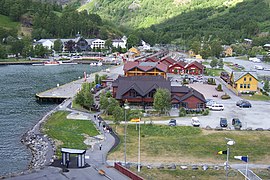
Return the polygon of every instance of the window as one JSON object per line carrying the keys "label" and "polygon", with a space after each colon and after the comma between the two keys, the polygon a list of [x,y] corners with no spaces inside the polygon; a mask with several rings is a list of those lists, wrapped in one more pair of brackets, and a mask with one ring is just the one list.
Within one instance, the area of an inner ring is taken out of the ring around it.
{"label": "window", "polygon": [[244,88],[246,88],[246,84],[244,84]]}
{"label": "window", "polygon": [[247,88],[249,89],[250,88],[250,84],[247,84]]}
{"label": "window", "polygon": [[240,84],[240,88],[243,88],[243,84]]}
{"label": "window", "polygon": [[137,96],[137,92],[133,89],[131,91],[130,89],[129,95],[132,97],[136,97]]}
{"label": "window", "polygon": [[252,81],[252,78],[250,76],[249,81]]}
{"label": "window", "polygon": [[246,81],[246,77],[244,77],[244,81]]}

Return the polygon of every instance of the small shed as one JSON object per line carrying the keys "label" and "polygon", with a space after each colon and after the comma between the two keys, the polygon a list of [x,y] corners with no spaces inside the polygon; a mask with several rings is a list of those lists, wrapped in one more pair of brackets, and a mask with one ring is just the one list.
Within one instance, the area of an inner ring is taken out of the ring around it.
{"label": "small shed", "polygon": [[67,161],[70,161],[70,154],[76,154],[77,156],[77,167],[84,167],[85,165],[85,156],[86,150],[73,149],[65,148],[61,148],[62,158],[62,164],[66,166],[67,165]]}

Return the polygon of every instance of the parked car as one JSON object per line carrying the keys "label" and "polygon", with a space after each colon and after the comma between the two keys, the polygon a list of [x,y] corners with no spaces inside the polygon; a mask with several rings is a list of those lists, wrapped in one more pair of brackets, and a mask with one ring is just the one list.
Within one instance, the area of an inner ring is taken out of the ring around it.
{"label": "parked car", "polygon": [[209,108],[213,105],[217,103],[212,99],[207,99],[206,102],[207,100],[206,104],[206,108]]}
{"label": "parked car", "polygon": [[250,102],[249,101],[245,101],[243,102],[238,106],[241,108],[251,108],[252,106]]}
{"label": "parked car", "polygon": [[224,105],[222,104],[214,104],[208,108],[211,110],[215,110],[222,111],[224,110]]}
{"label": "parked car", "polygon": [[242,128],[242,121],[241,123],[240,119],[237,118],[233,118],[232,120],[232,124],[236,130],[237,128],[238,130]]}
{"label": "parked car", "polygon": [[236,102],[236,106],[238,106],[244,102],[248,101],[246,100],[240,99],[242,100],[240,100]]}
{"label": "parked car", "polygon": [[192,117],[191,120],[191,124],[195,127],[199,127],[200,126],[200,122],[198,118],[199,117]]}
{"label": "parked car", "polygon": [[227,127],[228,125],[227,119],[225,118],[220,118],[220,127]]}
{"label": "parked car", "polygon": [[171,119],[169,122],[169,126],[176,126],[176,120],[175,119]]}

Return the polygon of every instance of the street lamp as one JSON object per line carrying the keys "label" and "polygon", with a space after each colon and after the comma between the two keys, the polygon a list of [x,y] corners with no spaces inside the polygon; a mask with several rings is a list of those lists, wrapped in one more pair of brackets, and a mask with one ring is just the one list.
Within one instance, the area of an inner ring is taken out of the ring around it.
{"label": "street lamp", "polygon": [[235,141],[231,139],[227,138],[225,138],[227,141],[227,153],[226,168],[226,180],[228,180],[228,173],[229,159],[229,155],[230,149],[229,151],[229,146],[231,146],[235,144]]}
{"label": "street lamp", "polygon": [[139,125],[138,129],[139,127],[138,136],[138,172],[140,172],[140,122],[138,122],[138,127]]}
{"label": "street lamp", "polygon": [[125,117],[125,121],[124,136],[124,163],[126,167],[126,136],[127,132],[126,134],[127,128],[126,113],[127,110],[131,108],[126,104],[124,104],[124,109]]}

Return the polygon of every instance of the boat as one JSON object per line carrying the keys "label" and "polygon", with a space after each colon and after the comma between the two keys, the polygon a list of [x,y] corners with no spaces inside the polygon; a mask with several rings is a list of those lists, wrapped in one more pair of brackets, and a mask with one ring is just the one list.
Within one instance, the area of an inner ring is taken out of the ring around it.
{"label": "boat", "polygon": [[43,64],[46,66],[59,65],[60,63],[56,61],[45,61]]}
{"label": "boat", "polygon": [[68,62],[59,61],[59,64],[62,65],[74,65],[78,64],[78,63],[67,61]]}
{"label": "boat", "polygon": [[102,66],[103,65],[102,62],[94,62],[90,63],[90,66]]}

